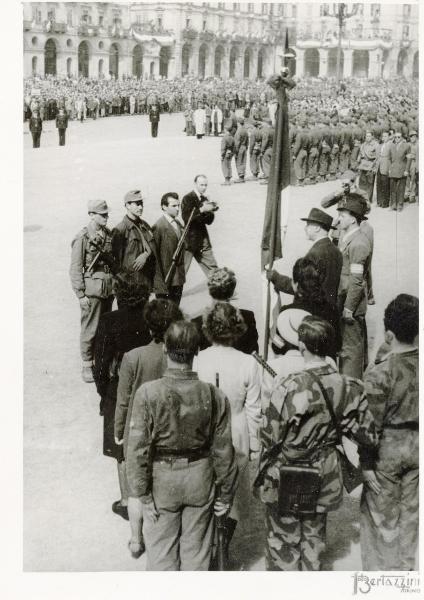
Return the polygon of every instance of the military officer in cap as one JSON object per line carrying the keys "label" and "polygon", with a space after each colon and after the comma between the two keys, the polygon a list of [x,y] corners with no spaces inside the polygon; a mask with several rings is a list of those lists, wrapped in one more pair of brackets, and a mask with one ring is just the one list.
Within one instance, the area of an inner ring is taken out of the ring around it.
{"label": "military officer in cap", "polygon": [[157,257],[156,247],[152,230],[146,221],[142,220],[143,209],[144,203],[142,194],[140,190],[131,190],[124,196],[124,202],[126,210],[126,214],[121,222],[112,230],[112,241],[113,253],[121,271],[132,273],[136,273],[136,278],[138,282],[147,286],[150,293],[152,290],[155,273]]}
{"label": "military officer in cap", "polygon": [[66,130],[68,126],[68,117],[66,112],[64,108],[60,107],[59,112],[56,118],[56,127],[59,133],[59,145],[64,147],[65,143],[65,138]]}
{"label": "military officer in cap", "polygon": [[40,148],[40,141],[42,130],[42,121],[39,110],[37,105],[37,108],[34,108],[33,112],[29,120],[29,129],[30,129],[33,141],[33,148]]}
{"label": "military officer in cap", "polygon": [[82,362],[82,378],[87,383],[94,382],[92,370],[94,351],[94,341],[101,314],[111,310],[113,298],[112,287],[113,280],[109,265],[105,261],[105,256],[110,255],[112,247],[110,230],[106,227],[109,210],[105,200],[90,200],[88,204],[89,224],[78,233],[72,242],[71,262],[70,271],[71,285],[79,301],[81,310],[81,322],[80,347]]}
{"label": "military officer in cap", "polygon": [[156,139],[158,132],[158,128],[160,117],[160,106],[155,96],[153,103],[149,106],[149,110],[148,112],[149,116],[149,120],[151,124],[151,136]]}
{"label": "military officer in cap", "polygon": [[367,206],[362,195],[358,193],[352,192],[346,194],[338,207],[339,217],[339,225],[343,238],[339,245],[343,260],[338,297],[339,306],[342,317],[342,349],[340,355],[340,371],[347,375],[361,379],[367,363],[367,332],[365,318],[367,307],[367,281],[372,253],[371,243],[360,227],[360,223],[366,219]]}
{"label": "military officer in cap", "polygon": [[251,132],[249,140],[249,160],[250,168],[253,178],[254,179],[258,179],[260,168],[260,157],[262,141],[261,126],[261,122],[256,120],[253,122],[254,127]]}
{"label": "military officer in cap", "polygon": [[247,148],[249,143],[249,139],[247,130],[244,125],[244,118],[240,117],[238,121],[238,127],[236,132],[234,136],[234,148],[236,167],[239,179],[234,182],[237,183],[245,183],[245,176],[247,152]]}
{"label": "military officer in cap", "polygon": [[[336,304],[342,265],[342,257],[340,252],[336,246],[332,243],[328,236],[329,232],[332,227],[332,217],[320,209],[312,208],[307,218],[300,219],[305,223],[305,232],[308,240],[313,242],[312,246],[305,257],[309,258],[315,261],[323,274],[323,289],[325,290],[327,299],[331,304]],[[277,291],[290,294],[294,294],[293,283],[289,277],[279,274],[276,270],[267,271],[267,277],[274,285]]]}

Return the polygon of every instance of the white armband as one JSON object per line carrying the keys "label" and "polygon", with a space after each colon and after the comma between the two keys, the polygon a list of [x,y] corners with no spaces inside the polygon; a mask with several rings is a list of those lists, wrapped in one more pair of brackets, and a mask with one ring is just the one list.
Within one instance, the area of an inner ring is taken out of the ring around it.
{"label": "white armband", "polygon": [[363,275],[364,273],[364,267],[362,264],[354,263],[350,265],[350,271],[352,275]]}

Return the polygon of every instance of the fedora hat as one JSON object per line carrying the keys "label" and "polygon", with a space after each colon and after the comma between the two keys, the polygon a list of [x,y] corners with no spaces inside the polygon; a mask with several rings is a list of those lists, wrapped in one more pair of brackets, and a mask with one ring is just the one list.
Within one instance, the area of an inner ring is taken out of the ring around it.
{"label": "fedora hat", "polygon": [[312,208],[307,218],[301,218],[302,221],[317,223],[318,224],[328,231],[332,228],[334,228],[332,225],[333,220],[332,216],[317,208]]}

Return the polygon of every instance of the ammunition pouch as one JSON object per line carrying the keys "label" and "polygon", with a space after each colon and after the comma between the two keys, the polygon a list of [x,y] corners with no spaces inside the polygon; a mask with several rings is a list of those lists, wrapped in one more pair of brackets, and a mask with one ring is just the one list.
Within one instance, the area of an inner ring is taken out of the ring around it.
{"label": "ammunition pouch", "polygon": [[99,271],[89,272],[84,274],[85,294],[88,297],[92,297],[102,299],[106,299],[112,295],[113,278],[109,272]]}

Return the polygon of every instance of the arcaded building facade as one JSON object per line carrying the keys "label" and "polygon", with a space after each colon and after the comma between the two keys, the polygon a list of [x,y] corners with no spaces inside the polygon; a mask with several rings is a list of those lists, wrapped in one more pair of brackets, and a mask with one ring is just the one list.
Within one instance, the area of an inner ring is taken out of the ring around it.
{"label": "arcaded building facade", "polygon": [[395,75],[418,76],[418,4],[346,4],[346,17],[341,24],[337,16],[337,5],[321,3],[256,3],[160,2],[154,3],[34,2],[23,4],[24,56],[24,74],[93,77],[119,77],[131,75],[145,78],[193,76],[203,78],[214,76],[225,78],[259,78],[268,76],[281,66],[286,28],[289,33],[290,55],[289,63],[292,72],[298,76],[330,77],[337,75],[337,55],[340,51],[339,70],[342,77],[391,77]]}

